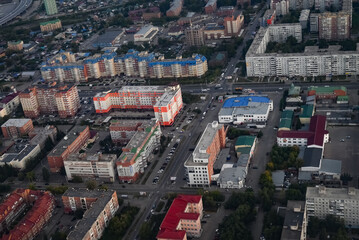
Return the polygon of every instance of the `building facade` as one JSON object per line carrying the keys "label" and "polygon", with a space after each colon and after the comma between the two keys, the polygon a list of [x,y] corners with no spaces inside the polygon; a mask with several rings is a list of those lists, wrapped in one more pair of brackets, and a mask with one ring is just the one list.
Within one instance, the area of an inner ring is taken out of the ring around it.
{"label": "building facade", "polygon": [[244,16],[240,14],[236,15],[234,15],[227,17],[224,18],[225,34],[227,36],[238,36],[243,26],[244,22]]}
{"label": "building facade", "polygon": [[347,12],[338,12],[336,13],[327,12],[319,14],[318,19],[318,23],[319,39],[334,40],[342,40],[349,39],[350,35],[350,14]]}
{"label": "building facade", "polygon": [[0,117],[4,117],[15,111],[20,104],[20,102],[19,93],[15,92],[8,95],[2,99],[0,101]]}
{"label": "building facade", "polygon": [[47,156],[47,158],[51,172],[58,172],[64,165],[64,161],[68,158],[70,154],[75,153],[83,147],[90,137],[90,131],[88,126],[76,126],[71,129],[68,133],[55,147]]}
{"label": "building facade", "polygon": [[6,138],[18,138],[23,136],[28,135],[28,133],[32,131],[34,127],[31,119],[8,119],[1,127],[2,133],[5,139]]}
{"label": "building facade", "polygon": [[143,27],[135,34],[134,35],[134,41],[136,42],[140,42],[151,41],[158,32],[159,30],[159,28],[152,25],[147,25]]}
{"label": "building facade", "polygon": [[74,117],[80,107],[80,101],[78,93],[77,86],[73,85],[61,85],[57,86],[56,83],[53,83],[48,85],[36,86],[20,93],[20,100],[25,116],[31,118],[37,118],[41,114],[53,114],[58,113],[60,118]]}
{"label": "building facade", "polygon": [[132,182],[136,181],[140,174],[144,173],[146,167],[149,160],[150,155],[155,148],[159,145],[160,141],[161,133],[161,129],[157,120],[147,120],[142,123],[140,127],[138,127],[136,133],[132,136],[130,140],[126,146],[122,148],[122,153],[116,163],[116,166],[119,179],[122,182]]}
{"label": "building facade", "polygon": [[201,221],[203,214],[203,207],[202,196],[198,195],[179,195],[173,200],[172,204],[167,213],[160,226],[160,229],[157,235],[157,240],[162,240],[177,239],[186,240],[187,236],[192,237],[198,238],[202,235]]}
{"label": "building facade", "polygon": [[47,16],[48,15],[53,15],[58,13],[58,11],[55,0],[44,0],[44,3]]}
{"label": "building facade", "polygon": [[185,34],[186,44],[189,46],[201,46],[205,45],[204,28],[204,27],[199,25],[195,25],[185,29]]}
{"label": "building facade", "polygon": [[306,208],[308,217],[313,216],[323,219],[328,215],[333,215],[343,219],[346,226],[350,226],[350,228],[359,228],[359,220],[358,216],[359,214],[359,193],[358,189],[350,188],[327,188],[323,186],[318,187],[308,187],[306,195]]}
{"label": "building facade", "polygon": [[41,32],[49,32],[53,31],[57,29],[61,29],[62,27],[61,21],[58,19],[56,19],[54,20],[40,23],[40,28]]}
{"label": "building facade", "polygon": [[219,124],[215,121],[208,124],[206,128],[198,142],[196,147],[190,157],[185,161],[184,166],[186,170],[187,184],[192,187],[197,187],[210,186],[212,180],[211,178],[213,174],[213,166],[219,153],[221,149],[225,147],[226,133],[227,130],[225,129],[223,124]]}
{"label": "building facade", "polygon": [[24,45],[23,41],[9,41],[7,44],[8,47],[6,47],[10,50],[17,51],[22,51],[23,49],[23,43]]}
{"label": "building facade", "polygon": [[169,8],[166,12],[166,16],[171,17],[179,16],[182,10],[183,4],[183,0],[173,0],[173,1],[170,6],[170,10]]}
{"label": "building facade", "polygon": [[84,179],[97,179],[106,182],[115,182],[115,162],[117,158],[116,154],[104,154],[100,153],[92,154],[88,154],[84,153],[78,154],[75,153],[70,155],[67,159],[64,159],[64,166],[66,174],[68,180],[72,180],[74,176],[78,176]]}
{"label": "building facade", "polygon": [[217,0],[210,0],[206,3],[205,8],[205,13],[207,14],[211,14],[215,12],[217,8]]}
{"label": "building facade", "polygon": [[281,237],[281,239],[296,240],[303,240],[307,239],[307,226],[308,222],[307,215],[306,206],[304,201],[294,201],[288,200],[287,204],[282,232]]}

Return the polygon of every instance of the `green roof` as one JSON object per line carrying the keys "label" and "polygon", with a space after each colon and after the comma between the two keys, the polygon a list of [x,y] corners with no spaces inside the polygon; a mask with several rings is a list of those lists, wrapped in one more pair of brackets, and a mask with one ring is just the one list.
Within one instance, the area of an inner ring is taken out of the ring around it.
{"label": "green roof", "polygon": [[10,41],[7,43],[15,45],[15,44],[19,44],[23,41],[19,40],[17,41]]}
{"label": "green roof", "polygon": [[59,19],[55,19],[50,21],[40,23],[41,27],[42,26],[50,24],[54,24],[58,22],[60,22],[60,20]]}
{"label": "green roof", "polygon": [[282,128],[286,128],[291,129],[292,121],[292,119],[285,118],[281,118],[283,119],[280,119],[279,129]]}
{"label": "green roof", "polygon": [[256,137],[255,136],[251,136],[245,135],[247,136],[239,136],[236,141],[235,146],[242,146],[240,145],[252,146],[254,142]]}
{"label": "green roof", "polygon": [[294,86],[294,84],[292,83],[289,89],[288,94],[289,96],[293,96],[298,95],[300,94],[301,88],[300,86]]}
{"label": "green roof", "polygon": [[300,114],[300,118],[309,118],[313,116],[314,105],[303,105],[301,106],[302,110],[302,113]]}
{"label": "green roof", "polygon": [[131,149],[131,153],[136,153],[137,149],[137,147],[136,149],[135,147]]}
{"label": "green roof", "polygon": [[250,154],[251,148],[252,147],[240,147],[242,148],[237,148],[237,153],[246,154]]}
{"label": "green roof", "polygon": [[349,97],[347,96],[338,96],[337,99],[337,101],[349,101]]}
{"label": "green roof", "polygon": [[288,119],[292,119],[294,114],[294,111],[290,110],[284,110],[281,115],[281,118]]}
{"label": "green roof", "polygon": [[314,86],[310,86],[312,87],[308,87],[308,91],[310,91],[315,90],[317,94],[318,93],[324,94],[327,93],[332,93],[336,90],[342,90],[346,92],[347,94],[347,88],[343,86],[330,86],[326,87]]}

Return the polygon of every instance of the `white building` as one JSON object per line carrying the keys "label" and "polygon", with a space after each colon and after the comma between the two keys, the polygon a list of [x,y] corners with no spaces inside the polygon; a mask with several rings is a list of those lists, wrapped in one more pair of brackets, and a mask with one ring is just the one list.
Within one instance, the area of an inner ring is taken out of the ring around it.
{"label": "white building", "polygon": [[302,29],[306,29],[308,25],[309,20],[310,10],[308,9],[304,9],[303,11],[302,9],[299,19],[299,21],[302,27]]}
{"label": "white building", "polygon": [[159,28],[152,25],[147,25],[143,27],[135,34],[134,35],[134,41],[137,42],[151,41],[158,32],[159,30]]}
{"label": "white building", "polygon": [[307,217],[314,216],[323,219],[328,215],[333,215],[338,217],[344,220],[346,226],[350,226],[352,228],[359,228],[359,190],[352,188],[327,188],[323,186],[317,187],[307,187],[306,199]]}
{"label": "white building", "polygon": [[11,113],[19,106],[20,102],[19,93],[12,93],[0,100],[0,117],[5,117],[5,116],[10,114]]}
{"label": "white building", "polygon": [[17,148],[17,152],[13,151],[5,153],[0,157],[0,166],[6,165],[4,164],[10,165],[21,170],[25,169],[26,165],[26,162],[32,158],[36,157],[40,152],[41,150],[39,145],[31,145],[28,144],[24,145],[14,146]]}
{"label": "white building", "polygon": [[237,189],[243,188],[245,184],[245,180],[247,173],[245,167],[238,167],[234,168],[226,168],[222,170],[217,181],[217,185],[221,186],[220,187],[220,188]]}
{"label": "white building", "polygon": [[115,182],[115,162],[117,158],[115,154],[106,154],[98,153],[90,155],[90,154],[83,153],[81,154],[71,154],[68,158],[64,160],[64,165],[66,173],[68,180],[72,180],[74,176],[78,176],[87,179],[98,179],[107,182]]}

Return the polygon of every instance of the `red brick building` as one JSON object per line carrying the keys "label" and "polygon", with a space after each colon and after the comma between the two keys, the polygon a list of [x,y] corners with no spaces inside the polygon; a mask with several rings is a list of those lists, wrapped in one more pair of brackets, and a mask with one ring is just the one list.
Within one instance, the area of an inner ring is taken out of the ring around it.
{"label": "red brick building", "polygon": [[[4,204],[12,202],[13,206],[17,205],[16,210],[11,211],[7,216],[7,220],[10,214],[14,213],[20,216],[20,213],[23,213],[19,207],[27,206],[32,206],[29,212],[22,219],[9,233],[2,236],[1,240],[27,240],[34,239],[51,217],[54,209],[55,203],[55,199],[51,193],[47,192],[30,190],[31,189],[17,189],[10,195],[11,199],[9,197],[0,207],[3,208],[3,206],[7,207],[9,206]],[[13,202],[15,198],[18,200]],[[15,203],[19,201],[18,205]]]}
{"label": "red brick building", "polygon": [[53,83],[46,85],[37,86],[24,91],[25,92],[20,93],[20,101],[26,117],[37,118],[41,114],[54,114],[58,113],[60,118],[64,118],[71,117],[75,116],[77,112],[80,107],[80,101],[77,88],[75,85],[58,85],[55,81]]}
{"label": "red brick building", "polygon": [[68,158],[69,155],[78,151],[82,148],[90,137],[90,131],[88,126],[75,126],[57,145],[48,155],[47,157],[51,173],[52,172],[58,172],[64,165],[63,161]]}
{"label": "red brick building", "polygon": [[206,14],[210,14],[215,12],[217,8],[217,0],[208,0],[208,1],[205,6],[205,12]]}
{"label": "red brick building", "polygon": [[34,129],[33,123],[31,119],[10,119],[4,123],[1,127],[2,133],[5,139],[6,138],[16,138],[21,137],[26,135]]}

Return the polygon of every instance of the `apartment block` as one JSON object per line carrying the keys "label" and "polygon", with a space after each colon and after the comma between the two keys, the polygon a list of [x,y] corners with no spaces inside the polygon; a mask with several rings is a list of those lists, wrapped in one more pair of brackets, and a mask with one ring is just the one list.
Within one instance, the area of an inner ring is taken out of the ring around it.
{"label": "apartment block", "polygon": [[55,0],[44,0],[44,3],[47,16],[48,15],[53,15],[58,13],[58,11]]}
{"label": "apartment block", "polygon": [[126,146],[122,148],[122,153],[116,162],[116,166],[119,179],[122,182],[132,182],[136,181],[140,174],[144,173],[146,167],[149,160],[150,155],[155,148],[159,145],[160,141],[161,133],[161,129],[158,120],[147,120],[142,123],[140,127],[138,127],[136,133],[132,136],[130,140]]}
{"label": "apartment block", "polygon": [[185,34],[186,44],[189,46],[201,46],[205,45],[204,30],[204,26],[196,25],[195,25],[185,29]]}
{"label": "apartment block", "polygon": [[228,36],[238,36],[239,33],[243,26],[244,22],[244,16],[241,14],[238,14],[230,16],[224,18],[224,24],[223,24],[225,27],[225,35]]}
{"label": "apartment block", "polygon": [[144,126],[146,125],[142,124],[147,121],[145,120],[113,120],[110,125],[109,127],[111,138],[114,143],[118,143],[122,144],[127,145],[128,143],[138,130],[144,131]]}
{"label": "apartment block", "polygon": [[[24,240],[33,239],[41,232],[43,228],[52,216],[53,211],[55,206],[55,198],[50,192],[36,191],[28,189],[17,189],[10,195],[0,207],[3,211],[1,216],[5,221],[0,222],[6,225],[1,225],[2,230],[8,229],[9,231],[2,236],[1,240],[10,240],[14,239],[19,240]],[[31,208],[21,220],[14,226],[10,230],[10,223],[22,214],[23,214],[26,208],[31,206]],[[8,220],[12,219],[12,221]]]}
{"label": "apartment block", "polygon": [[226,131],[223,124],[219,124],[215,121],[208,124],[197,144],[196,148],[187,160],[185,161],[184,166],[186,168],[187,184],[192,187],[197,187],[210,186],[212,180],[213,170],[213,166],[219,153],[221,149],[225,147]]}
{"label": "apartment block", "polygon": [[323,219],[328,215],[333,215],[343,219],[346,226],[350,226],[350,228],[359,228],[359,189],[350,188],[327,188],[323,186],[318,187],[308,187],[306,194],[306,208],[308,217],[313,216]]}
{"label": "apartment block", "polygon": [[61,21],[58,19],[56,19],[54,20],[40,23],[40,28],[41,32],[49,32],[53,31],[57,29],[61,29],[62,27]]}
{"label": "apartment block", "polygon": [[274,24],[276,17],[276,10],[274,9],[270,9],[266,10],[262,18],[260,18],[260,26],[262,27],[266,27],[270,25]]}
{"label": "apartment block", "polygon": [[7,46],[8,49],[11,50],[15,51],[19,51],[23,50],[23,43],[24,45],[23,41],[19,41],[21,40],[17,41],[8,41]]}
{"label": "apartment block", "polygon": [[206,4],[204,8],[205,8],[205,13],[207,14],[211,14],[215,12],[217,8],[217,0],[209,0]]}
{"label": "apartment block", "polygon": [[289,0],[271,0],[270,3],[270,8],[275,10],[277,16],[281,16],[285,15],[289,13]]}
{"label": "apartment block", "polygon": [[183,0],[173,0],[173,1],[170,5],[170,10],[169,8],[166,12],[166,16],[170,17],[179,16],[182,10],[183,4]]}
{"label": "apartment block", "polygon": [[333,40],[344,40],[349,38],[350,36],[350,13],[346,12],[338,12],[336,13],[327,12],[319,14],[318,19],[318,23],[319,37],[320,39]]}
{"label": "apartment block", "polygon": [[64,205],[64,209],[65,213],[70,213],[75,211],[79,209],[85,210],[83,217],[80,221],[78,221],[74,228],[67,237],[68,240],[77,240],[84,239],[82,240],[100,239],[105,229],[108,225],[110,221],[115,215],[119,208],[118,199],[116,191],[101,191],[97,190],[93,191],[89,191],[86,189],[78,189],[70,188],[63,194],[62,199]]}
{"label": "apartment block", "polygon": [[18,138],[23,136],[28,135],[29,132],[33,130],[34,127],[31,119],[9,119],[2,125],[1,126],[2,133],[5,139],[6,138]]}
{"label": "apartment block", "polygon": [[201,224],[201,220],[203,216],[203,207],[202,196],[198,195],[178,195],[173,201],[171,206],[168,211],[160,226],[160,229],[157,235],[157,240],[167,240],[172,239],[181,240],[185,240],[189,237],[199,238],[202,233]]}
{"label": "apartment block", "polygon": [[58,172],[64,165],[64,161],[68,158],[70,154],[75,153],[81,149],[86,143],[90,137],[90,131],[88,126],[79,126],[77,125],[70,130],[67,134],[55,147],[47,156],[48,161],[51,172]]}
{"label": "apartment block", "polygon": [[99,152],[94,154],[88,154],[84,153],[78,154],[77,153],[69,155],[69,157],[64,160],[64,166],[68,180],[72,180],[74,176],[78,176],[84,179],[95,179],[100,180],[106,182],[115,182],[115,162],[117,158],[116,154],[103,154]]}
{"label": "apartment block", "polygon": [[176,116],[182,108],[183,104],[180,85],[175,85],[173,86],[122,86],[119,90],[102,93],[97,93],[93,99],[95,107],[96,113],[106,113],[114,109],[153,109],[155,113],[155,118],[159,121],[161,125],[172,125]]}
{"label": "apartment block", "polygon": [[4,117],[15,111],[20,104],[20,102],[19,93],[15,92],[8,95],[2,99],[0,101],[0,117]]}

